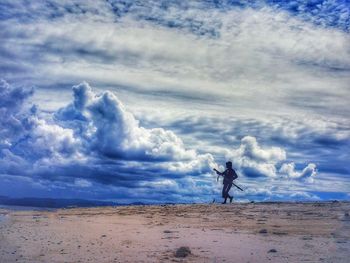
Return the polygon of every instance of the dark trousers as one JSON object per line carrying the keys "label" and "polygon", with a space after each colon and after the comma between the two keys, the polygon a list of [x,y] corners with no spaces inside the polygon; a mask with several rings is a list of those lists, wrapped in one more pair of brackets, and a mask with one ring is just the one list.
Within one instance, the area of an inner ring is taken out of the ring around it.
{"label": "dark trousers", "polygon": [[230,197],[229,192],[232,186],[232,183],[226,182],[224,182],[223,187],[222,193],[222,197],[225,198],[225,199]]}

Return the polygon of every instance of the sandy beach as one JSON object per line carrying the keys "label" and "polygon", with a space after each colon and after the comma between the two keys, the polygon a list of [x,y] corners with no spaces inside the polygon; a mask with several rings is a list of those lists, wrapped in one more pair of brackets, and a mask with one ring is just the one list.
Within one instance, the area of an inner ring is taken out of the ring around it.
{"label": "sandy beach", "polygon": [[[13,211],[0,209],[0,262],[241,262],[349,262],[350,252],[350,202],[330,202],[328,203],[257,203],[220,205],[216,204],[139,206],[62,209],[54,211]],[[190,253],[175,254],[180,247],[188,247]]]}

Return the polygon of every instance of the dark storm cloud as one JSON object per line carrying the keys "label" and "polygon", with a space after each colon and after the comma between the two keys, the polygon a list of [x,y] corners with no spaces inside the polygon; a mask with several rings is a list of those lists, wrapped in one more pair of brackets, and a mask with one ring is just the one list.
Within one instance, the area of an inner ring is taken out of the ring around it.
{"label": "dark storm cloud", "polygon": [[110,92],[95,94],[86,82],[73,87],[74,98],[73,102],[55,112],[53,118],[43,119],[38,115],[36,106],[26,107],[25,101],[33,94],[33,89],[16,88],[2,80],[0,88],[2,99],[0,106],[2,135],[0,164],[3,173],[24,176],[35,177],[51,181],[72,182],[77,178],[81,178],[103,184],[124,187],[137,187],[140,182],[146,181],[163,180],[169,178],[174,180],[190,175],[195,177],[210,171],[210,167],[214,162],[210,154],[200,155],[193,150],[187,150],[181,140],[173,133],[160,128],[147,129],[139,126],[138,122],[130,112],[126,111],[122,103]]}

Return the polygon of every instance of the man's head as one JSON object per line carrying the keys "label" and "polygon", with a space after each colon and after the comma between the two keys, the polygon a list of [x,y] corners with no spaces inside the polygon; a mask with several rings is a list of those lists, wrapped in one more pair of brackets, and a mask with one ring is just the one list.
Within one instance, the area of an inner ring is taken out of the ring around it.
{"label": "man's head", "polygon": [[229,161],[227,162],[226,163],[226,168],[231,169],[232,169],[232,163],[233,162]]}

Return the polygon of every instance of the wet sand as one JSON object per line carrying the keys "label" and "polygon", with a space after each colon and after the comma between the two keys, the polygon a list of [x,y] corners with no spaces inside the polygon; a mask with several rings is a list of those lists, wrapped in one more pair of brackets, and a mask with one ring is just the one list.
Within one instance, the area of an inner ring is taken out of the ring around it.
{"label": "wet sand", "polygon": [[[240,262],[349,262],[350,254],[350,202],[332,202],[328,203],[264,203],[217,205],[186,205],[140,206],[64,209],[54,211],[18,211],[0,210],[0,262]],[[191,254],[183,258],[175,257],[175,251],[182,246],[186,246],[191,250]]]}

